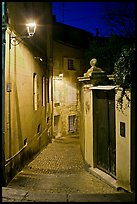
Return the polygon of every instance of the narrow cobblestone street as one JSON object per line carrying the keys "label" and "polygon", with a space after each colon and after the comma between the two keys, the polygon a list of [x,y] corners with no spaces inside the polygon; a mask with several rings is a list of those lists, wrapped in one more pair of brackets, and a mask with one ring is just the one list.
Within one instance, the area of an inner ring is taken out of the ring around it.
{"label": "narrow cobblestone street", "polygon": [[24,167],[22,171],[17,174],[7,187],[3,187],[2,192],[2,202],[42,202],[40,201],[47,202],[134,202],[134,195],[131,193],[127,193],[123,191],[118,191],[90,173],[82,157],[80,149],[79,138],[77,135],[70,135],[70,136],[54,139],[34,160]]}

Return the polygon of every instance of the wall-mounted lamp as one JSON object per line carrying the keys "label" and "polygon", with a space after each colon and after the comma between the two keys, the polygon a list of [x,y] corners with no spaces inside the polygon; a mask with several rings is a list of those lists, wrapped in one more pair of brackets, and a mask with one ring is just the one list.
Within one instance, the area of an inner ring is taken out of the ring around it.
{"label": "wall-mounted lamp", "polygon": [[63,78],[64,74],[63,76],[63,73],[59,73],[59,78]]}
{"label": "wall-mounted lamp", "polygon": [[62,80],[64,75],[62,75],[64,74],[60,72],[57,76],[53,76],[53,80]]}
{"label": "wall-mounted lamp", "polygon": [[42,58],[38,57],[34,57],[34,59],[39,60],[42,62],[44,60]]}
{"label": "wall-mounted lamp", "polygon": [[32,23],[30,23],[26,24],[27,30],[29,36],[33,36],[36,30],[36,23],[34,22]]}
{"label": "wall-mounted lamp", "polygon": [[[33,36],[36,30],[36,23],[34,22],[32,23],[30,23],[26,24],[26,26],[28,34],[27,36],[12,36],[10,37],[10,41],[11,43],[11,39],[21,39],[28,38]],[[15,45],[18,45],[21,41],[17,44]]]}

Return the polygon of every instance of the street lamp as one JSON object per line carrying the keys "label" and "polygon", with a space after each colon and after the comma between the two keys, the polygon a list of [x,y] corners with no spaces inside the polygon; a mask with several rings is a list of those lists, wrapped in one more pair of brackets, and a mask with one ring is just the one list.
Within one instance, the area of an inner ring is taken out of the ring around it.
{"label": "street lamp", "polygon": [[32,23],[30,23],[26,24],[27,30],[29,36],[33,36],[36,30],[36,23],[34,22]]}
{"label": "street lamp", "polygon": [[19,39],[20,38],[21,39],[28,38],[33,36],[36,30],[36,23],[34,22],[30,23],[27,23],[26,26],[28,35],[26,36],[11,36],[10,39]]}
{"label": "street lamp", "polygon": [[59,78],[62,79],[64,75],[62,75],[64,74],[60,72],[59,74]]}

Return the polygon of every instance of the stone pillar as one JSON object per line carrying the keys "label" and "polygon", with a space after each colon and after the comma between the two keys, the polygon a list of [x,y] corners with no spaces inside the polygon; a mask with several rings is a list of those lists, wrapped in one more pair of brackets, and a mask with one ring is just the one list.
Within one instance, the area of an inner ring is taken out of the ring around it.
{"label": "stone pillar", "polygon": [[104,71],[100,68],[98,68],[95,66],[96,62],[96,59],[92,59],[90,62],[91,68],[81,77],[77,77],[78,81],[82,83],[81,90],[81,107],[80,128],[81,126],[80,135],[80,140],[83,156],[86,162],[92,167],[94,167],[93,152],[93,94],[92,87],[99,85],[108,85],[110,82],[107,76]]}

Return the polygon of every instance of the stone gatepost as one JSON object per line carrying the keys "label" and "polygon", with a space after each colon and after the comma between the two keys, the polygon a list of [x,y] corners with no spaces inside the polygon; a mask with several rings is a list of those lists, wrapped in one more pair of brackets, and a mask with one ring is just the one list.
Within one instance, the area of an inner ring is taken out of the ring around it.
{"label": "stone gatepost", "polygon": [[89,164],[92,166],[94,166],[93,157],[93,153],[90,152],[93,150],[93,93],[91,89],[92,87],[100,85],[106,85],[110,84],[110,81],[105,72],[100,68],[96,67],[97,60],[94,57],[90,62],[91,67],[90,67],[85,74],[84,72],[84,76],[80,77],[77,77],[78,81],[82,83],[81,84],[80,109],[81,113],[80,114],[80,128],[81,126],[80,135],[80,139],[81,149],[84,157],[88,164]]}

